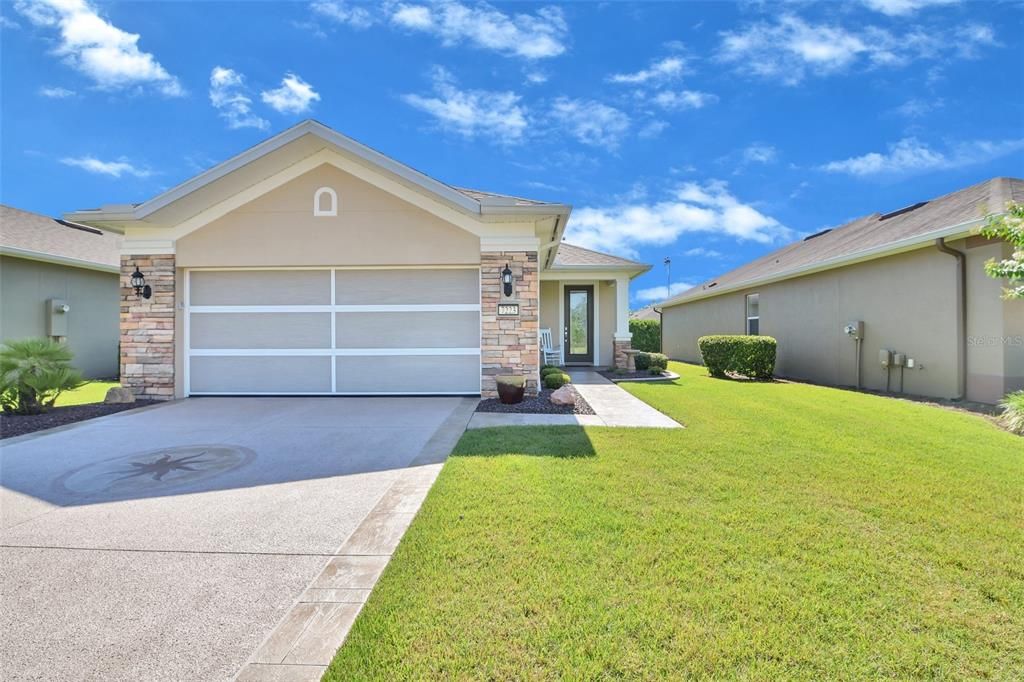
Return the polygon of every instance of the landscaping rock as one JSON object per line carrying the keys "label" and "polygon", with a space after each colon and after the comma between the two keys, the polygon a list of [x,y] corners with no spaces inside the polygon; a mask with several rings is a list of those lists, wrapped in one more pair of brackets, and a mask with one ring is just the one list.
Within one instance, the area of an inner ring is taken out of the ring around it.
{"label": "landscaping rock", "polygon": [[135,397],[130,388],[124,387],[113,387],[108,390],[103,403],[110,404],[127,404],[135,402]]}
{"label": "landscaping rock", "polygon": [[572,405],[575,403],[576,397],[574,389],[569,385],[565,385],[556,390],[551,394],[549,399],[552,404],[559,405]]}

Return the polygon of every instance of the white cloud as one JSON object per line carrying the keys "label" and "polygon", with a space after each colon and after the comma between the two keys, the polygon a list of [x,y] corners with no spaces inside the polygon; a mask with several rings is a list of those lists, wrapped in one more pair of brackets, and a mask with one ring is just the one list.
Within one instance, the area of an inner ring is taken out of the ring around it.
{"label": "white cloud", "polygon": [[371,13],[363,7],[353,5],[343,0],[314,0],[310,6],[313,12],[336,22],[345,24],[359,30],[366,29],[375,24],[375,19]]}
{"label": "white cloud", "polygon": [[678,111],[702,108],[717,101],[718,97],[713,94],[698,91],[688,90],[676,91],[666,90],[658,93],[651,98],[652,102],[663,109],[671,111]]}
{"label": "white cloud", "polygon": [[664,286],[652,287],[638,290],[634,293],[633,298],[638,301],[647,302],[652,302],[661,301],[692,288],[695,284],[688,282],[674,282],[668,287]]}
{"label": "white cloud", "polygon": [[64,99],[75,95],[74,91],[61,87],[55,87],[43,86],[39,88],[38,93],[41,96],[53,99]]}
{"label": "white cloud", "polygon": [[537,85],[545,83],[549,80],[549,76],[546,72],[539,70],[531,70],[524,73],[525,82],[530,85]]}
{"label": "white cloud", "polygon": [[649,67],[635,72],[614,74],[609,76],[607,80],[613,83],[628,84],[642,84],[650,82],[663,82],[676,79],[683,75],[685,67],[685,61],[681,57],[673,56],[653,62]]}
{"label": "white cloud", "polygon": [[321,100],[320,96],[309,83],[305,82],[300,76],[288,72],[283,79],[280,88],[261,92],[261,98],[263,102],[280,113],[302,113],[309,110],[313,102]]}
{"label": "white cloud", "polygon": [[725,255],[717,250],[707,249],[703,247],[697,247],[686,250],[682,254],[687,257],[721,258]]}
{"label": "white cloud", "polygon": [[771,145],[760,143],[754,143],[743,150],[742,158],[745,163],[757,163],[766,164],[774,162],[777,157],[777,150]]}
{"label": "white cloud", "polygon": [[453,46],[465,42],[480,48],[532,60],[558,56],[565,52],[568,27],[561,9],[557,7],[542,7],[534,14],[507,14],[486,3],[479,3],[472,7],[455,1],[443,1],[434,4],[401,3],[392,7],[390,19],[392,23],[409,30],[425,32],[437,36],[445,46]]}
{"label": "white cloud", "polygon": [[896,107],[893,111],[899,115],[908,118],[921,118],[929,113],[945,106],[944,99],[938,98],[925,100],[923,99],[913,98]]}
{"label": "white cloud", "polygon": [[470,139],[480,135],[490,136],[503,144],[512,144],[521,140],[527,128],[527,111],[520,103],[520,96],[510,91],[461,90],[450,72],[440,67],[435,67],[432,73],[434,96],[407,94],[401,97],[406,103],[433,116],[444,129],[450,130]]}
{"label": "white cloud", "polygon": [[862,0],[863,4],[872,10],[877,11],[889,16],[905,16],[913,13],[925,7],[958,4],[959,0]]}
{"label": "white cloud", "polygon": [[900,35],[870,25],[856,32],[837,25],[811,24],[791,14],[785,14],[772,23],[755,23],[739,31],[724,32],[717,56],[720,61],[732,64],[739,73],[749,76],[780,81],[787,85],[797,85],[809,74],[823,76],[843,72],[859,64],[874,68],[904,66],[915,60],[947,58],[976,58],[980,47],[997,44],[992,27],[975,23],[949,30],[915,27]]}
{"label": "white cloud", "polygon": [[141,51],[138,47],[139,35],[123,31],[102,18],[86,0],[17,0],[15,8],[36,26],[57,29],[60,33],[60,41],[54,52],[68,64],[93,80],[100,89],[116,90],[134,86],[149,85],[168,96],[181,96],[186,93],[178,81],[149,53]]}
{"label": "white cloud", "polygon": [[0,15],[0,29],[20,30],[21,26],[18,23],[3,15]]}
{"label": "white cloud", "polygon": [[844,173],[860,177],[890,174],[904,174],[962,167],[986,162],[1024,149],[1024,138],[999,141],[978,140],[954,145],[946,152],[936,150],[910,136],[890,145],[886,153],[872,152],[859,156],[832,162],[819,166],[821,170],[834,173]]}
{"label": "white cloud", "polygon": [[244,84],[244,77],[239,73],[231,69],[215,65],[211,72],[210,79],[209,97],[211,104],[217,109],[219,114],[227,123],[229,129],[238,129],[251,127],[262,130],[269,128],[269,122],[255,114],[251,109],[252,101],[247,94],[247,89]]}
{"label": "white cloud", "polygon": [[555,120],[580,142],[589,145],[616,148],[630,127],[630,117],[620,110],[593,100],[577,99],[559,97],[552,104],[551,113]]}
{"label": "white cloud", "polygon": [[568,228],[567,241],[589,248],[636,257],[639,246],[671,244],[685,233],[712,233],[744,240],[768,243],[794,237],[793,231],[732,195],[725,182],[711,181],[702,185],[694,182],[682,183],[667,200],[652,204],[627,202],[605,207],[584,207],[574,211]]}
{"label": "white cloud", "polygon": [[665,130],[671,126],[668,122],[661,120],[653,120],[641,127],[637,133],[638,137],[645,139],[650,139],[658,137]]}
{"label": "white cloud", "polygon": [[114,161],[103,161],[91,156],[83,156],[81,157],[68,157],[61,159],[61,163],[70,166],[80,168],[94,174],[108,175],[117,178],[126,174],[141,178],[152,176],[152,171],[138,168],[124,158]]}

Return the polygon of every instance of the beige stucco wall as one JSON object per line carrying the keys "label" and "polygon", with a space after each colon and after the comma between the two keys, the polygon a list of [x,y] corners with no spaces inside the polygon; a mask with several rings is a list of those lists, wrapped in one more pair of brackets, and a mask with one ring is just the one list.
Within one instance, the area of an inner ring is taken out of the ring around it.
{"label": "beige stucco wall", "polygon": [[0,255],[0,341],[47,336],[47,300],[52,298],[66,301],[72,307],[67,316],[68,334],[65,341],[74,354],[73,365],[88,378],[115,378],[118,374],[118,274],[61,265]]}
{"label": "beige stucco wall", "polygon": [[562,347],[562,333],[563,326],[559,320],[560,308],[560,282],[548,280],[540,282],[540,329],[547,328],[551,330],[555,347]]}
{"label": "beige stucco wall", "polygon": [[[324,164],[233,211],[176,241],[177,264],[181,267],[438,264],[479,264],[480,244],[478,237],[392,195],[329,164]],[[319,187],[331,187],[339,195],[337,216],[313,216],[313,196]]]}
{"label": "beige stucco wall", "polygon": [[[855,384],[855,343],[841,331],[846,322],[864,320],[863,387],[885,390],[886,374],[877,361],[880,348],[902,352],[915,359],[922,369],[904,370],[904,391],[911,394],[948,398],[957,395],[957,330],[955,307],[955,259],[928,248],[728,294],[666,309],[664,316],[665,351],[673,358],[699,363],[698,337],[707,334],[742,334],[745,328],[744,296],[749,293],[759,292],[761,333],[779,339],[777,375],[821,383],[847,386]],[[986,244],[969,249],[963,240],[949,244],[968,255],[968,335],[1004,337],[1009,332],[1024,325],[1022,303],[1008,304],[999,299],[1000,283],[985,277],[980,264],[1004,247]],[[1024,348],[1000,341],[988,347],[968,345],[968,399],[989,402],[997,401],[1007,384],[1023,382]],[[897,369],[892,374],[892,388],[898,383]]]}

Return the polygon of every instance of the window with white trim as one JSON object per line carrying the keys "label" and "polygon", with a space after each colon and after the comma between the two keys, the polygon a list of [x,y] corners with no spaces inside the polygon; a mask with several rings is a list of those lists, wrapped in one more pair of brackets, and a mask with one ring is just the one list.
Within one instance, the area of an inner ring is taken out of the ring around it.
{"label": "window with white trim", "polygon": [[745,298],[746,324],[746,335],[759,335],[759,293],[748,294]]}
{"label": "window with white trim", "polygon": [[338,200],[336,192],[331,187],[321,187],[315,192],[313,212],[314,216],[337,216],[337,204]]}

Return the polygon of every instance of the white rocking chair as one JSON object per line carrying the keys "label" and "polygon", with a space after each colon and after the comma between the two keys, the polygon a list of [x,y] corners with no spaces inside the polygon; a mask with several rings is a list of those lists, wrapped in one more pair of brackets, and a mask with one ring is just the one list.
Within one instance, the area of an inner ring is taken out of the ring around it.
{"label": "white rocking chair", "polygon": [[553,346],[553,339],[551,331],[549,328],[540,329],[540,347],[544,364],[553,365],[561,364],[561,354],[560,349]]}

